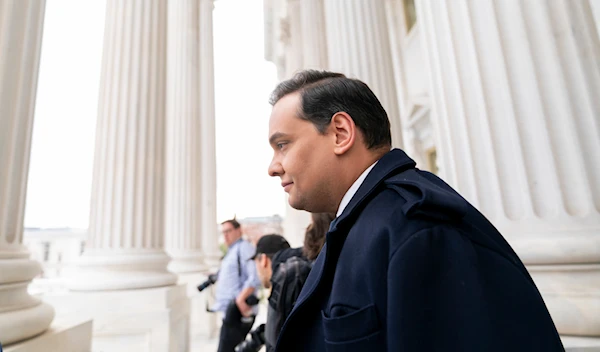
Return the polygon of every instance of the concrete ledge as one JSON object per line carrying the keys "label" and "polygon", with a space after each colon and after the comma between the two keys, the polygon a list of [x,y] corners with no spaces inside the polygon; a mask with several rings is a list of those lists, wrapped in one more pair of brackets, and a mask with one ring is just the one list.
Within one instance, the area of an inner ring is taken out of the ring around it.
{"label": "concrete ledge", "polygon": [[189,347],[189,300],[186,294],[186,285],[175,285],[166,287],[132,290],[87,292],[74,292],[53,295],[49,294],[44,296],[44,300],[52,304],[58,313],[71,316],[92,317],[94,321],[92,347],[95,352],[170,352],[187,351]]}
{"label": "concrete ledge", "polygon": [[561,339],[565,348],[566,352],[600,352],[600,338],[589,337],[567,336],[562,335]]}
{"label": "concrete ledge", "polygon": [[30,339],[5,347],[4,352],[39,352],[58,351],[81,352],[91,352],[92,330],[92,320],[73,317],[64,317],[58,316],[44,333]]}

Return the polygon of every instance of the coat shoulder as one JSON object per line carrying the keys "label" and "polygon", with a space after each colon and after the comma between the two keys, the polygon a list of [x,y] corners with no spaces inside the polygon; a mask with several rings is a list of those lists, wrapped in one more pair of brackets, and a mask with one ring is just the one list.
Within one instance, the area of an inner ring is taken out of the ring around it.
{"label": "coat shoulder", "polygon": [[422,231],[443,225],[451,228],[466,215],[471,205],[440,179],[429,173],[413,169],[388,178],[382,183],[380,188],[357,216],[356,221],[351,231],[369,232],[373,240],[386,242],[391,250],[400,246],[413,235]]}

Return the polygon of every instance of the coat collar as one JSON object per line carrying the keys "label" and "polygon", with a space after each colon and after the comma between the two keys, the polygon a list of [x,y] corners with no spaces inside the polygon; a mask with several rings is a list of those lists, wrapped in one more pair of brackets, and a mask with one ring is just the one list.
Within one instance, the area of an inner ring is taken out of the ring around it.
{"label": "coat collar", "polygon": [[342,214],[331,223],[326,242],[312,269],[313,273],[309,277],[295,306],[298,306],[312,295],[322,280],[325,270],[331,270],[336,264],[339,253],[347,235],[347,231],[340,231],[340,229],[353,225],[353,220],[367,202],[371,195],[375,193],[381,184],[392,175],[415,167],[415,162],[411,159],[400,149],[393,149],[382,157],[368,175]]}
{"label": "coat collar", "polygon": [[340,216],[331,223],[329,232],[335,232],[341,226],[348,223],[350,219],[354,218],[353,215],[359,212],[363,204],[377,189],[390,175],[415,167],[416,163],[401,149],[393,149],[382,157],[368,175]]}

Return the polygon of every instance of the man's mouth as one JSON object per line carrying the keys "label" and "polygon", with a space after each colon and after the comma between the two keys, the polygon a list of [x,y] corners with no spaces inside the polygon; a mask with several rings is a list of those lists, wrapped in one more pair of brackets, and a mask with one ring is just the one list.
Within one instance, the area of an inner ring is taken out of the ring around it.
{"label": "man's mouth", "polygon": [[293,184],[293,182],[282,182],[282,184],[281,184],[284,189],[285,193],[286,191],[287,193]]}

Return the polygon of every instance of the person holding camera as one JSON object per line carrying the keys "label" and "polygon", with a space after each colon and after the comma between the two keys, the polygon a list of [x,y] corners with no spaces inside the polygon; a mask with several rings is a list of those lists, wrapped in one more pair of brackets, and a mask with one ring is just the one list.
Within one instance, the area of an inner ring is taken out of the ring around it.
{"label": "person holding camera", "polygon": [[302,248],[291,248],[288,242],[282,236],[275,234],[262,236],[256,245],[256,252],[253,257],[260,280],[264,288],[271,288],[266,323],[260,326],[250,334],[250,339],[243,342],[236,347],[236,352],[257,352],[264,343],[267,352],[273,351],[280,331],[285,320],[291,311],[310,271],[311,264],[302,254]]}
{"label": "person holding camera", "polygon": [[242,232],[240,223],[235,218],[222,222],[221,231],[229,248],[221,263],[218,275],[208,279],[214,283],[218,279],[215,296],[215,304],[211,311],[221,312],[223,316],[223,323],[220,331],[218,352],[233,352],[235,347],[242,342],[252,327],[258,306],[250,306],[249,302],[255,301],[254,293],[261,286],[257,275],[255,265],[249,260],[255,253],[254,246],[249,242],[242,239]]}
{"label": "person holding camera", "polygon": [[[312,264],[324,245],[325,237],[331,222],[335,218],[335,214],[329,213],[311,213],[311,222],[307,228],[305,234],[303,248],[291,248],[284,238],[276,235],[264,236],[263,243],[258,243],[255,258],[258,276],[265,287],[271,287],[272,289],[269,299],[269,307],[267,325],[269,325],[268,338],[265,338],[265,323],[261,325],[250,333],[250,338],[236,347],[235,352],[256,352],[265,344],[268,352],[273,350],[283,324],[291,311],[310,271]],[[261,257],[259,253],[267,253]],[[271,241],[271,245],[266,244]]]}

